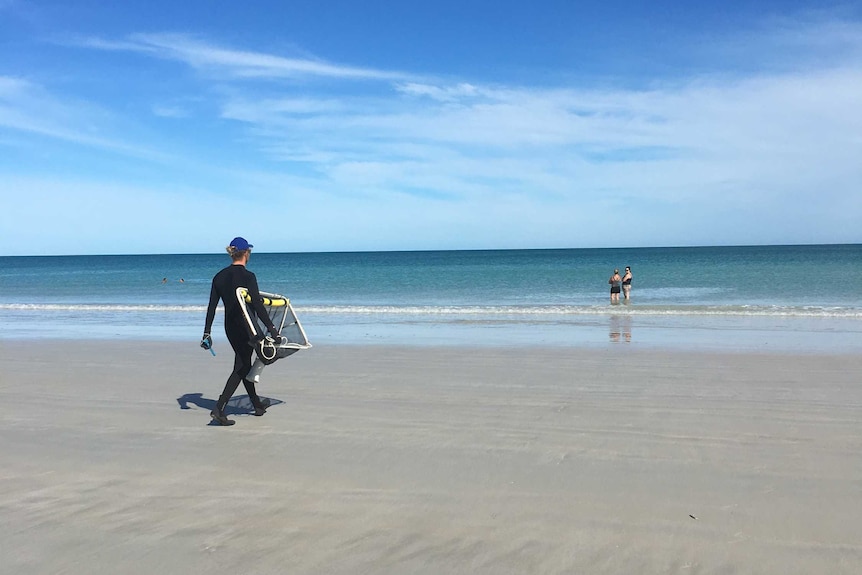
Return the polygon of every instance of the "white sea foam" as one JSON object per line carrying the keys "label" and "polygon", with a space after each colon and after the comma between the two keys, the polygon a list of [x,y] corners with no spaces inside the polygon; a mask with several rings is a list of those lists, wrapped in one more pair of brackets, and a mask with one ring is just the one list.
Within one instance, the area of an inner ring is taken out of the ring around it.
{"label": "white sea foam", "polygon": [[183,312],[197,312],[206,311],[206,306],[194,305],[172,305],[150,304],[135,305],[123,304],[64,304],[60,303],[54,304],[11,303],[0,304],[0,310],[43,312],[53,311],[93,313],[106,312],[151,312],[160,313]]}
{"label": "white sea foam", "polygon": [[[311,305],[296,307],[297,313],[341,316],[362,315],[434,317],[454,316],[459,317],[493,317],[508,316],[512,317],[581,316],[728,316],[829,318],[862,319],[862,309],[818,306],[767,306],[745,305],[710,306],[684,305],[671,306],[657,305],[571,305],[527,306],[484,306],[466,305],[462,306],[432,305],[425,306],[357,305]],[[62,312],[77,314],[129,313],[143,314],[206,313],[205,305],[124,304],[0,303],[0,310],[23,313]]]}

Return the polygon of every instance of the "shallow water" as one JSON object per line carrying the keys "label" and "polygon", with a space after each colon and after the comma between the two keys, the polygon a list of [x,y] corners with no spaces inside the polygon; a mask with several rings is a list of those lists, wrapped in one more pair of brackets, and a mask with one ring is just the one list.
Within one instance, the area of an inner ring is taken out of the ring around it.
{"label": "shallow water", "polygon": [[[621,345],[758,349],[859,351],[862,327],[862,251],[861,245],[729,247],[280,254],[253,254],[248,268],[256,273],[261,289],[290,296],[312,342],[484,345],[515,342],[519,345]],[[0,338],[124,338],[190,340],[200,338],[211,277],[229,261],[225,255],[0,257],[0,320],[4,327]],[[630,303],[609,304],[607,280],[613,269],[631,265],[635,277]]]}

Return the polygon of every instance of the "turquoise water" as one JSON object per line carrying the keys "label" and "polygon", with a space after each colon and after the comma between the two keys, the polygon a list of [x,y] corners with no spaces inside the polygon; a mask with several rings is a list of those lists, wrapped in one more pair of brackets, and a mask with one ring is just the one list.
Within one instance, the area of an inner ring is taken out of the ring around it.
{"label": "turquoise water", "polygon": [[[312,342],[352,343],[603,345],[617,344],[727,347],[770,346],[786,349],[859,349],[862,330],[862,245],[795,246],[338,253],[254,253],[248,266],[258,277],[261,289],[290,297]],[[223,254],[196,255],[0,257],[0,319],[3,338],[41,338],[122,337],[181,340],[200,338],[211,277],[230,260]],[[607,281],[614,269],[629,265],[635,275],[629,304],[610,305]]]}

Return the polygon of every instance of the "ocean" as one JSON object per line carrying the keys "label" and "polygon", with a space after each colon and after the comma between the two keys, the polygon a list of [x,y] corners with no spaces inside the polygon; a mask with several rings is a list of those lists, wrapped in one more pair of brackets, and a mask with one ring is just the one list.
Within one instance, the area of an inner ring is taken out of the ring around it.
{"label": "ocean", "polygon": [[[775,246],[319,253],[253,253],[248,266],[257,276],[262,290],[289,296],[312,343],[403,345],[503,345],[656,346],[799,351],[862,351],[862,245]],[[0,257],[0,339],[128,338],[199,342],[212,276],[231,261],[223,254]],[[611,306],[607,281],[615,268],[631,267],[634,276],[631,301]],[[215,332],[221,335],[221,320],[217,318]]]}

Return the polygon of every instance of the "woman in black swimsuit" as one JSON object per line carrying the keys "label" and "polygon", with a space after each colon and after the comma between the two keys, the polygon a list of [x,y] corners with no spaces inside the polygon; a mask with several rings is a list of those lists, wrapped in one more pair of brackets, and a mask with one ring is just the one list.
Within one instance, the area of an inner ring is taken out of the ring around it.
{"label": "woman in black swimsuit", "polygon": [[633,277],[629,266],[626,266],[624,274],[622,280],[622,290],[625,301],[630,298],[631,286]]}

